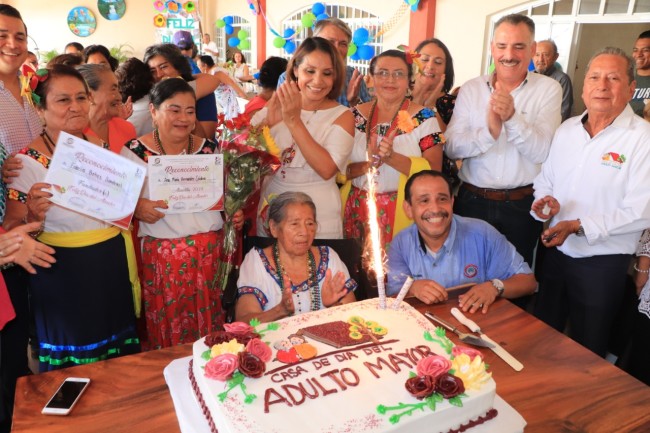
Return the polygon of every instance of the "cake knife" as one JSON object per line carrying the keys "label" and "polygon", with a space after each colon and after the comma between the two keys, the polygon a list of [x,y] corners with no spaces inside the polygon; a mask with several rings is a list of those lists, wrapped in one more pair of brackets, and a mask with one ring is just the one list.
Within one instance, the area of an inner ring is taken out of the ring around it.
{"label": "cake knife", "polygon": [[473,332],[479,333],[482,339],[493,344],[491,348],[495,354],[496,354],[516,371],[520,371],[525,367],[504,348],[481,331],[480,327],[473,321],[465,316],[460,310],[455,307],[451,309],[451,314],[460,322],[469,328]]}
{"label": "cake knife", "polygon": [[493,343],[487,341],[479,337],[459,331],[457,328],[438,317],[427,311],[423,314],[431,320],[441,325],[450,331],[455,333],[464,343],[473,345],[483,347],[493,348]]}

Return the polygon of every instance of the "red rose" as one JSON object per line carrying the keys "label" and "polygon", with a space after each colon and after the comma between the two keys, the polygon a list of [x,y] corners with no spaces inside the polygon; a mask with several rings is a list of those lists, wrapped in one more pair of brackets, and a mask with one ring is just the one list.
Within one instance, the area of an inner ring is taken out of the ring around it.
{"label": "red rose", "polygon": [[426,376],[424,375],[432,376],[434,379],[444,373],[446,373],[450,370],[451,366],[451,362],[445,358],[441,356],[435,355],[431,355],[418,361],[416,368],[418,376]]}
{"label": "red rose", "polygon": [[405,385],[406,390],[410,393],[416,398],[421,400],[432,395],[434,391],[435,387],[435,380],[430,376],[417,376],[409,378],[406,382]]}
{"label": "red rose", "polygon": [[220,344],[226,342],[228,342],[234,338],[236,338],[233,335],[225,331],[216,331],[205,337],[204,344],[210,348],[214,345]]}
{"label": "red rose", "polygon": [[222,326],[226,331],[238,335],[245,335],[251,333],[255,331],[253,327],[246,323],[242,322],[234,322],[232,323],[227,323]]}
{"label": "red rose", "polygon": [[239,370],[242,374],[248,377],[255,378],[259,378],[264,374],[266,367],[265,363],[259,358],[255,355],[245,351],[243,351],[238,354]]}
{"label": "red rose", "polygon": [[455,357],[460,355],[461,354],[465,354],[469,356],[471,362],[476,356],[479,356],[482,361],[483,357],[483,356],[481,352],[475,349],[465,346],[454,346],[452,349],[452,355]]}
{"label": "red rose", "polygon": [[441,394],[444,398],[449,399],[461,394],[465,391],[464,385],[461,379],[448,373],[444,373],[436,379],[435,386],[435,392]]}
{"label": "red rose", "polygon": [[227,353],[218,356],[210,360],[206,365],[204,371],[207,378],[221,381],[225,381],[231,378],[238,365],[238,356]]}
{"label": "red rose", "polygon": [[272,357],[272,351],[270,347],[259,338],[254,338],[249,341],[246,346],[246,351],[256,356],[264,362],[269,362]]}

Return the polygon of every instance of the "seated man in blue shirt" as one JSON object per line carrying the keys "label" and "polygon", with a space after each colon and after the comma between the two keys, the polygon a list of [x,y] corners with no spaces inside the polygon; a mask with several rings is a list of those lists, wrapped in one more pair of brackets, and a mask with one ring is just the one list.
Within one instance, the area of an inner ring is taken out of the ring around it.
{"label": "seated man in blue shirt", "polygon": [[408,217],[414,220],[413,224],[399,233],[391,244],[388,256],[388,295],[394,295],[399,291],[408,275],[415,279],[409,293],[427,304],[445,301],[449,296],[444,288],[469,283],[477,284],[459,298],[459,308],[466,312],[474,313],[480,310],[486,314],[490,305],[499,297],[514,298],[534,293],[536,281],[528,265],[508,240],[489,224],[481,220],[453,215],[453,198],[450,181],[440,172],[426,169],[410,177],[405,186],[404,208]]}

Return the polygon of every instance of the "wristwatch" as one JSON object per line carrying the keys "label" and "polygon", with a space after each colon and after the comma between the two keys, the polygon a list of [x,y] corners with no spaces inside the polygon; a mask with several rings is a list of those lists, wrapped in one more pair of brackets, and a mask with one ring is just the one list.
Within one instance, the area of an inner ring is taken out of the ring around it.
{"label": "wristwatch", "polygon": [[501,297],[503,294],[505,289],[503,281],[502,281],[499,279],[492,279],[491,281],[492,285],[496,288],[498,293],[497,297]]}
{"label": "wristwatch", "polygon": [[585,236],[585,232],[584,228],[581,223],[580,219],[578,219],[578,221],[580,224],[578,230],[575,232],[576,236],[583,237]]}

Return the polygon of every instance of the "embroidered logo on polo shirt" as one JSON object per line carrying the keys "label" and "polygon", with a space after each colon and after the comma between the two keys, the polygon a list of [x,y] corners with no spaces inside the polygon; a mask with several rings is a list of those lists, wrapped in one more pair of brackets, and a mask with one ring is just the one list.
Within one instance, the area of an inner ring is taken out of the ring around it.
{"label": "embroidered logo on polo shirt", "polygon": [[608,152],[602,156],[601,165],[612,167],[621,170],[622,166],[626,161],[626,157],[622,154],[619,154],[614,152]]}
{"label": "embroidered logo on polo shirt", "polygon": [[473,278],[477,275],[478,271],[478,267],[474,264],[470,264],[465,266],[464,271],[464,276],[468,278]]}

